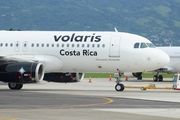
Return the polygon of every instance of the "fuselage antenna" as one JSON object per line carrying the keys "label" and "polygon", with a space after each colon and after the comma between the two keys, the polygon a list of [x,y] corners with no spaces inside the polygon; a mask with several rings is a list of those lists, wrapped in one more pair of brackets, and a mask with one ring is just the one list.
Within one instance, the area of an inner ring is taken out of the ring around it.
{"label": "fuselage antenna", "polygon": [[114,27],[115,32],[117,32],[119,31],[115,28],[117,27]]}

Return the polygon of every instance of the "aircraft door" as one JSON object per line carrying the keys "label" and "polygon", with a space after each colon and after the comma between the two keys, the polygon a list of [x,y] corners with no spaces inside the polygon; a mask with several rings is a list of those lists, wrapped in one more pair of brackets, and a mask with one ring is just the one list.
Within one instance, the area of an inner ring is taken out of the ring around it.
{"label": "aircraft door", "polygon": [[120,57],[120,37],[118,36],[114,36],[112,37],[110,43],[111,41],[110,46],[109,57]]}
{"label": "aircraft door", "polygon": [[27,52],[28,48],[28,43],[29,42],[25,41],[24,40],[22,48],[23,52]]}
{"label": "aircraft door", "polygon": [[18,41],[16,41],[14,46],[14,50],[17,52],[19,52],[20,46],[20,42]]}

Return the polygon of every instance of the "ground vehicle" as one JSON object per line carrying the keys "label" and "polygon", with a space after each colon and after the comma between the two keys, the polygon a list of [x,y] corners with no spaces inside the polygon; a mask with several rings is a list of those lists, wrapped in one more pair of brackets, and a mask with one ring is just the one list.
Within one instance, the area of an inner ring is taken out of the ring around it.
{"label": "ground vehicle", "polygon": [[173,89],[178,90],[180,90],[180,73],[176,74],[174,74],[173,81],[173,87],[172,85]]}

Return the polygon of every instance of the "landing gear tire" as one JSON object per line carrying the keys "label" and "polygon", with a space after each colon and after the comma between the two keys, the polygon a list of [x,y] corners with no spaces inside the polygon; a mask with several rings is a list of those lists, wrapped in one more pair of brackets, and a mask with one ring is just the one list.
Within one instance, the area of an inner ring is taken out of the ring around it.
{"label": "landing gear tire", "polygon": [[159,81],[162,82],[163,80],[163,76],[161,75],[159,75]]}
{"label": "landing gear tire", "polygon": [[118,91],[123,91],[125,87],[123,84],[118,84],[115,86],[115,90]]}
{"label": "landing gear tire", "polygon": [[8,83],[8,87],[12,90],[20,90],[23,86],[23,84],[12,83]]}
{"label": "landing gear tire", "polygon": [[159,81],[158,80],[158,76],[156,75],[154,75],[153,80],[155,82]]}
{"label": "landing gear tire", "polygon": [[142,76],[140,76],[136,79],[138,80],[142,80]]}

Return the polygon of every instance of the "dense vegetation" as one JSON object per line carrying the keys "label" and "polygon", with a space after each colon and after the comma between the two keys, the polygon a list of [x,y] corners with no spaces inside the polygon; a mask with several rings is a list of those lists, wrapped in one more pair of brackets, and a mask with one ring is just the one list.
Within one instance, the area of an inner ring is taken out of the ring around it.
{"label": "dense vegetation", "polygon": [[0,9],[0,30],[7,30],[11,28],[15,29],[26,30],[79,30],[88,31],[92,30],[103,31],[113,31],[115,26],[119,31],[134,33],[141,35],[150,39],[154,43],[158,46],[165,45],[170,45],[167,43],[172,42],[172,45],[180,45],[180,33],[179,35],[180,27],[180,0],[98,0],[100,1],[94,0],[38,0],[1,0]]}

